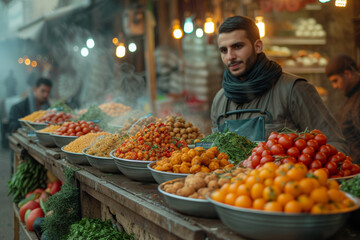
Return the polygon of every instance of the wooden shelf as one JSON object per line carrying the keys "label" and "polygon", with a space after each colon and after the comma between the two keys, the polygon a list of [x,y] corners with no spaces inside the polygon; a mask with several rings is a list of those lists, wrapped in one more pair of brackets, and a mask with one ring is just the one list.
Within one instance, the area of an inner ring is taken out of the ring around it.
{"label": "wooden shelf", "polygon": [[262,39],[265,45],[325,45],[326,43],[326,38],[311,38],[297,37],[293,36],[295,37],[278,37],[264,38]]}

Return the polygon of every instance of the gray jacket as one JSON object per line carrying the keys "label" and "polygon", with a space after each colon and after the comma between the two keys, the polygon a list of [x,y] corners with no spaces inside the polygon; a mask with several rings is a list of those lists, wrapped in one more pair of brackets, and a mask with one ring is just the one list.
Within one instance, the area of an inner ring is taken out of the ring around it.
{"label": "gray jacket", "polygon": [[[340,151],[348,155],[349,152],[340,128],[333,116],[328,110],[314,87],[305,80],[297,76],[287,73],[283,73],[276,84],[266,93],[248,103],[238,104],[231,102],[226,110],[226,106],[227,98],[224,93],[224,89],[220,89],[213,101],[211,109],[211,120],[215,126],[217,118],[226,111],[231,111],[239,109],[261,109],[266,110],[271,113],[273,119],[271,123],[265,122],[265,135],[266,139],[272,131],[278,131],[284,127],[300,131],[304,131],[307,127],[309,130],[318,129],[322,131],[327,137],[327,142],[335,147]],[[242,114],[228,116],[226,120],[253,118],[262,115],[259,113],[240,113]],[[225,118],[221,118],[220,124],[224,123]]]}

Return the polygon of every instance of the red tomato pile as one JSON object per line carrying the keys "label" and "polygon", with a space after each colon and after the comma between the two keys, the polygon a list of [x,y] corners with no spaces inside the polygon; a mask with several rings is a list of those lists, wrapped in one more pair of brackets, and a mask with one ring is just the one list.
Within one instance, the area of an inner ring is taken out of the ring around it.
{"label": "red tomato pile", "polygon": [[169,130],[165,124],[159,122],[157,123],[152,123],[148,125],[143,128],[133,136],[119,146],[114,153],[116,157],[128,159],[137,160],[153,161],[161,159],[163,157],[170,157],[172,152],[188,146],[184,140],[178,140],[170,136]]}
{"label": "red tomato pile", "polygon": [[83,120],[75,122],[66,122],[62,124],[62,125],[57,131],[53,132],[53,134],[67,136],[81,136],[90,132],[92,132],[93,133],[102,131],[99,127],[92,122],[89,121],[87,122]]}
{"label": "red tomato pile", "polygon": [[259,168],[267,162],[274,162],[279,165],[287,162],[294,163],[301,162],[307,166],[311,172],[317,169],[324,168],[330,178],[334,178],[343,177],[355,174],[360,173],[360,166],[353,164],[350,156],[346,156],[343,152],[338,152],[336,148],[329,144],[326,144],[327,140],[326,136],[319,130],[314,130],[309,133],[303,133],[299,135],[294,133],[289,133],[287,134],[272,132],[267,141],[259,143],[257,147],[252,150],[252,155],[242,163],[246,168]]}
{"label": "red tomato pile", "polygon": [[64,121],[73,117],[70,113],[60,112],[53,112],[46,114],[42,117],[36,120],[35,122],[40,123],[44,123],[45,121],[50,122],[57,124],[60,124],[64,122]]}

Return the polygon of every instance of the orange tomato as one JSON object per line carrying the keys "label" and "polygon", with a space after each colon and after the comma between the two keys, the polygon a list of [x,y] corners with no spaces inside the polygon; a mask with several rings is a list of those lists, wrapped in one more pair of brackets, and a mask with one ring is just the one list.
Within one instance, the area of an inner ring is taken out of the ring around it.
{"label": "orange tomato", "polygon": [[326,171],[322,169],[318,169],[316,170],[315,170],[313,174],[316,176],[318,181],[319,181],[320,185],[325,186],[326,186],[328,178],[328,176],[326,172],[324,172]]}
{"label": "orange tomato", "polygon": [[304,178],[299,181],[299,185],[301,189],[304,194],[310,194],[314,188],[315,188],[314,183],[312,178]]}
{"label": "orange tomato", "polygon": [[283,208],[288,202],[295,200],[294,199],[294,198],[291,194],[285,193],[281,193],[277,198],[277,202],[279,202]]}
{"label": "orange tomato", "polygon": [[327,183],[327,187],[330,189],[339,189],[339,184],[336,180],[330,179],[329,179]]}
{"label": "orange tomato", "polygon": [[261,181],[264,181],[265,179],[274,178],[276,174],[275,173],[273,169],[263,168],[260,170],[259,177]]}
{"label": "orange tomato", "polygon": [[211,197],[214,201],[223,202],[224,202],[225,196],[226,195],[219,190],[214,190],[216,191],[212,192]]}
{"label": "orange tomato", "polygon": [[328,203],[329,198],[328,196],[328,192],[326,188],[324,187],[320,187],[315,189],[311,192],[310,197],[315,203],[320,204],[324,204]]}
{"label": "orange tomato", "polygon": [[300,187],[298,182],[294,181],[291,181],[287,183],[286,184],[284,188],[284,192],[290,194],[295,197],[299,196],[300,194],[301,196],[302,191]]}
{"label": "orange tomato", "polygon": [[344,193],[337,189],[329,189],[328,192],[329,199],[334,202],[338,202],[339,203],[345,199],[346,197]]}
{"label": "orange tomato", "polygon": [[281,189],[283,189],[285,187],[286,183],[290,181],[289,177],[288,177],[285,175],[281,176],[279,176],[275,177],[274,181],[274,185],[280,188]]}
{"label": "orange tomato", "polygon": [[250,188],[245,185],[247,184],[242,184],[240,185],[239,185],[236,193],[238,196],[243,195],[250,196]]}
{"label": "orange tomato", "polygon": [[248,176],[248,178],[247,178],[245,183],[247,187],[251,188],[254,184],[260,181],[260,179],[258,177],[254,176]]}
{"label": "orange tomato", "polygon": [[303,211],[308,212],[309,212],[314,204],[314,202],[308,195],[302,194],[304,195],[300,195],[297,199],[297,200],[300,204],[303,210]]}
{"label": "orange tomato", "polygon": [[252,199],[254,200],[258,198],[261,198],[263,195],[264,185],[261,183],[255,183],[252,187],[250,191]]}
{"label": "orange tomato", "polygon": [[263,198],[267,201],[275,201],[280,193],[281,193],[281,191],[278,187],[274,186],[266,186],[263,191]]}
{"label": "orange tomato", "polygon": [[313,205],[313,207],[312,207],[310,212],[313,214],[323,214],[328,212],[328,210],[327,210],[325,205],[323,204],[318,203],[318,204]]}
{"label": "orange tomato", "polygon": [[273,178],[269,178],[264,180],[264,184],[265,186],[269,186],[273,185],[274,179]]}
{"label": "orange tomato", "polygon": [[294,200],[293,200],[291,201],[290,201],[286,204],[284,208],[284,212],[289,213],[300,213],[302,210],[301,204],[298,202]]}
{"label": "orange tomato", "polygon": [[236,198],[237,197],[235,193],[228,193],[225,197],[224,202],[225,204],[234,205]]}
{"label": "orange tomato", "polygon": [[249,196],[245,195],[241,195],[243,196],[238,196],[235,201],[234,205],[238,207],[251,208],[252,206],[252,201]]}
{"label": "orange tomato", "polygon": [[278,212],[282,212],[282,208],[280,203],[273,201],[269,201],[271,202],[267,202],[264,207],[264,210],[267,211]]}
{"label": "orange tomato", "polygon": [[290,169],[286,174],[290,179],[294,181],[298,181],[304,178],[306,174],[307,173],[302,170],[304,169],[293,167],[295,168]]}
{"label": "orange tomato", "polygon": [[266,203],[265,199],[262,198],[258,198],[254,200],[253,203],[252,208],[255,209],[260,210],[264,210],[264,207]]}

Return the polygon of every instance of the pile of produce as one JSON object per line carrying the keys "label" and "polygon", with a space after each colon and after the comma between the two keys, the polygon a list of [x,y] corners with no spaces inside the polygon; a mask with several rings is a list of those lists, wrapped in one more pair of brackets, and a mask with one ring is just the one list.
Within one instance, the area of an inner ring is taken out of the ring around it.
{"label": "pile of produce", "polygon": [[360,198],[360,175],[357,175],[351,179],[344,181],[341,182],[341,190],[351,194],[359,198]]}
{"label": "pile of produce", "polygon": [[20,119],[26,121],[34,122],[38,119],[44,116],[47,112],[46,110],[40,110],[36,111]]}
{"label": "pile of produce", "polygon": [[106,130],[108,126],[107,125],[108,122],[110,121],[111,117],[101,110],[98,106],[94,105],[91,105],[87,110],[87,111],[79,116],[78,120],[91,121],[98,121],[98,123],[99,127]]}
{"label": "pile of produce", "polygon": [[73,116],[69,113],[62,112],[50,111],[40,118],[37,119],[33,122],[39,123],[50,122],[56,124],[62,124],[65,120],[73,118]]}
{"label": "pile of produce", "polygon": [[96,133],[90,133],[83,135],[71,142],[67,145],[64,148],[65,151],[76,153],[82,153],[82,151],[86,148],[87,148],[96,142],[97,139],[102,136],[109,136],[110,134],[111,133],[102,132],[98,132]]}
{"label": "pile of produce", "polygon": [[170,157],[172,152],[180,149],[184,147],[187,147],[186,142],[171,137],[168,128],[162,123],[158,122],[157,124],[152,123],[147,126],[143,128],[134,136],[132,136],[124,142],[118,147],[114,153],[116,157],[135,160],[139,160],[152,161],[159,160],[163,157]]}
{"label": "pile of produce", "polygon": [[79,120],[81,121],[71,122],[66,122],[62,124],[60,128],[56,130],[53,134],[67,136],[81,136],[90,133],[102,132],[102,130],[96,125],[92,122],[89,121],[87,122],[83,120]]}
{"label": "pile of produce", "polygon": [[13,196],[12,201],[16,203],[23,199],[27,193],[34,190],[38,188],[45,188],[47,184],[46,182],[47,178],[46,172],[47,172],[43,165],[42,165],[30,156],[26,154],[23,159],[18,166],[16,171],[8,182],[7,185],[9,189],[8,195],[12,194]]}
{"label": "pile of produce", "polygon": [[240,179],[245,177],[250,170],[249,169],[237,168],[230,171],[226,171],[222,169],[219,169],[211,173],[205,173],[201,172],[194,174],[188,176],[184,179],[179,180],[174,183],[169,183],[164,186],[163,190],[169,193],[185,197],[200,199],[206,199],[206,195],[212,191],[218,189],[225,184],[229,184],[232,178]]}
{"label": "pile of produce", "polygon": [[187,144],[194,144],[195,139],[201,139],[204,137],[203,134],[201,134],[199,129],[190,122],[186,121],[182,117],[168,116],[166,119],[165,124],[168,128],[172,137],[175,137],[182,140],[185,140]]}
{"label": "pile of produce", "polygon": [[304,213],[319,214],[340,212],[355,206],[355,203],[342,192],[339,188],[339,184],[334,180],[328,181],[327,172],[323,169],[317,169],[312,174],[308,174],[308,169],[303,163],[288,163],[278,166],[276,163],[268,162],[258,169],[254,169],[246,176],[240,179],[232,179],[231,183],[226,183],[219,189],[212,192],[211,197],[213,200],[238,207],[275,212],[296,213]]}
{"label": "pile of produce", "polygon": [[115,229],[111,224],[110,220],[103,221],[100,219],[96,219],[82,218],[81,220],[71,225],[69,233],[63,239],[72,240],[83,239],[84,237],[89,240],[94,240],[98,239],[107,240],[134,240],[133,234],[129,235],[125,232],[120,232]]}
{"label": "pile of produce", "polygon": [[50,133],[54,132],[60,128],[62,126],[60,125],[48,125],[48,126],[40,130],[39,131],[39,132],[43,132]]}
{"label": "pile of produce", "polygon": [[169,158],[164,158],[156,162],[152,167],[154,169],[159,171],[163,171],[176,173],[193,174],[200,172],[208,173],[214,171],[218,169],[223,168],[229,169],[235,166],[229,162],[227,154],[219,152],[217,147],[213,147],[205,151],[203,147],[198,147],[191,149],[184,147],[181,151],[177,151],[173,152]]}
{"label": "pile of produce", "polygon": [[131,109],[131,107],[127,106],[124,105],[119,103],[109,102],[110,103],[106,103],[99,105],[99,108],[108,115],[112,117],[116,117],[117,116],[122,115],[130,111]]}
{"label": "pile of produce", "polygon": [[105,136],[96,140],[96,141],[87,151],[86,149],[86,154],[102,157],[110,157],[110,152],[115,149],[128,138],[127,134],[122,136],[117,134],[113,134],[109,136]]}
{"label": "pile of produce", "polygon": [[212,142],[212,146],[218,147],[219,151],[227,154],[232,161],[236,164],[246,159],[250,156],[253,149],[256,145],[256,143],[252,142],[245,137],[244,136],[240,136],[235,133],[231,132],[227,132],[223,133],[222,132],[218,132],[210,135],[202,139],[201,142]]}
{"label": "pile of produce", "polygon": [[126,134],[130,136],[134,136],[139,130],[151,123],[155,123],[159,121],[159,119],[151,115],[152,116],[147,116],[147,115],[140,118],[130,118],[129,121],[125,122],[122,128],[117,131],[118,134],[122,135]]}
{"label": "pile of produce", "polygon": [[64,99],[60,99],[62,100],[59,100],[52,105],[51,105],[50,109],[55,109],[57,111],[61,111],[67,113],[72,113],[70,114],[74,113],[73,109],[71,108],[66,104]]}
{"label": "pile of produce", "polygon": [[267,141],[259,143],[257,147],[253,149],[250,157],[242,163],[244,166],[250,168],[256,168],[260,167],[267,162],[276,162],[280,164],[289,162],[294,163],[300,162],[307,166],[312,172],[316,169],[323,168],[327,170],[329,178],[337,178],[356,174],[360,173],[360,167],[352,162],[351,157],[347,156],[342,152],[338,152],[336,148],[329,144],[326,144],[328,138],[318,130],[314,130],[310,132],[305,132],[298,134],[293,132],[291,133],[271,133]]}

